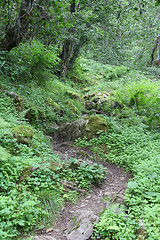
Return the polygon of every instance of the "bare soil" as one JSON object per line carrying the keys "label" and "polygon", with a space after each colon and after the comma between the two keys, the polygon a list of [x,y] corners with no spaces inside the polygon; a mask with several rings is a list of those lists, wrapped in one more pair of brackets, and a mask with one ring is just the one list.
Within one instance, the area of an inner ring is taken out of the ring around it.
{"label": "bare soil", "polygon": [[[126,173],[124,169],[120,168],[120,167],[108,162],[100,162],[97,164],[103,164],[107,169],[108,174],[107,175],[107,179],[100,185],[93,185],[90,191],[86,194],[81,194],[76,204],[68,204],[62,209],[59,217],[49,233],[40,233],[33,239],[38,240],[46,240],[44,239],[53,240],[66,240],[65,231],[67,229],[67,225],[71,220],[73,216],[75,211],[80,210],[90,210],[94,213],[99,216],[102,211],[106,208],[108,203],[117,203],[124,204],[123,200],[125,191],[127,186],[127,183],[132,176],[130,174]],[[52,142],[52,148],[54,153],[59,155],[61,160],[68,160],[72,157],[81,158],[79,155],[80,150],[86,151],[86,156],[82,159],[88,162],[87,155],[91,155],[90,149],[81,149],[77,147],[72,146],[71,143],[63,143],[59,144],[55,142]]]}

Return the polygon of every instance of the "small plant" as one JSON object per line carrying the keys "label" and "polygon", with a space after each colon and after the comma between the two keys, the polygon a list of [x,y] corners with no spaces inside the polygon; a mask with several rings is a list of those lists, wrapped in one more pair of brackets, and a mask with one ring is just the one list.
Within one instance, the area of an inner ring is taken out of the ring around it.
{"label": "small plant", "polygon": [[105,210],[103,214],[101,216],[99,221],[95,226],[94,232],[92,237],[90,238],[94,240],[101,239],[109,240],[112,239],[119,240],[123,238],[124,239],[126,240],[131,239],[136,239],[136,233],[137,225],[138,225],[131,215],[126,215],[122,210],[120,213],[116,213],[113,208],[112,206],[111,209],[109,209]]}
{"label": "small plant", "polygon": [[61,171],[60,176],[68,181],[72,181],[74,180],[76,184],[77,184],[79,188],[84,188],[88,189],[93,183],[101,183],[106,177],[107,171],[106,173],[106,168],[105,168],[101,165],[96,164],[88,165],[88,164],[84,162],[82,163],[75,159],[70,159],[70,164],[69,166],[65,164],[63,169]]}

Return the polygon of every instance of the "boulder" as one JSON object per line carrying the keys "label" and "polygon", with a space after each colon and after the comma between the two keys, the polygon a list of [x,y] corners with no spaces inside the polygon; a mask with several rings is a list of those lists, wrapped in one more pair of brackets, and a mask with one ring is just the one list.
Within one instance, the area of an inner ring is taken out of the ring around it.
{"label": "boulder", "polygon": [[86,109],[90,110],[91,109],[96,109],[100,110],[99,109],[104,107],[106,104],[107,106],[109,101],[110,95],[108,92],[99,92],[97,93],[89,93],[83,96],[84,100],[85,98]]}
{"label": "boulder", "polygon": [[86,240],[90,238],[93,233],[93,224],[98,221],[98,216],[95,215],[92,211],[88,210],[79,210],[78,212],[77,210],[71,222],[68,223],[67,230],[65,231],[65,235],[67,240]]}
{"label": "boulder", "polygon": [[80,138],[86,137],[88,140],[92,138],[97,136],[97,132],[100,130],[104,131],[108,131],[109,127],[108,128],[108,123],[102,118],[99,117],[95,115],[93,115],[91,116],[82,118],[75,121],[71,123],[67,123],[62,126],[57,130],[56,134],[55,139],[60,142],[70,141],[74,141],[75,139]]}
{"label": "boulder", "polygon": [[12,129],[13,135],[17,140],[19,144],[20,143],[27,144],[27,145],[31,143],[33,136],[34,133],[33,129],[25,125],[19,125],[21,126],[17,126]]}

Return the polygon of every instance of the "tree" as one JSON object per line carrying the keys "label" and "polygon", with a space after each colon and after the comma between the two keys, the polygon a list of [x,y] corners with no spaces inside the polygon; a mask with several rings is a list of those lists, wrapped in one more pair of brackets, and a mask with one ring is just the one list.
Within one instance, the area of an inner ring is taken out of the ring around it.
{"label": "tree", "polygon": [[[13,48],[19,45],[19,44],[23,39],[26,36],[28,29],[30,21],[30,18],[32,13],[34,0],[23,0],[21,3],[19,11],[17,15],[17,17],[15,17],[14,22],[10,22],[10,17],[8,18],[9,20],[6,26],[6,32],[1,42],[0,46],[0,50],[9,51]],[[6,1],[4,1],[3,9],[5,7],[6,3]],[[12,6],[8,6],[9,9],[10,7],[12,12],[13,5]]]}

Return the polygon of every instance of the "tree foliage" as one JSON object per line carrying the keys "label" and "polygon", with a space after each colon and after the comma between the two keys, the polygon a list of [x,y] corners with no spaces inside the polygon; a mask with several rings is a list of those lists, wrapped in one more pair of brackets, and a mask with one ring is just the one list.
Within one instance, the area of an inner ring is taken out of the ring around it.
{"label": "tree foliage", "polygon": [[159,42],[155,41],[158,39],[160,27],[159,23],[160,13],[159,0],[145,1],[147,0],[134,0],[126,1],[106,0],[96,1],[84,0],[79,2],[75,0],[68,0],[64,1],[52,0],[48,1],[40,0],[13,0],[5,1],[1,2],[1,16],[2,20],[1,24],[2,36],[0,40],[0,49],[6,51],[10,51],[24,41],[29,40],[34,38],[40,41],[45,45],[56,45],[58,48],[57,55],[61,58],[61,63],[59,67],[59,71],[60,75],[65,76],[66,72],[72,70],[76,60],[81,52],[81,49],[85,49],[94,55],[96,59],[112,64],[131,63],[130,65],[145,66],[154,65],[159,66]]}

